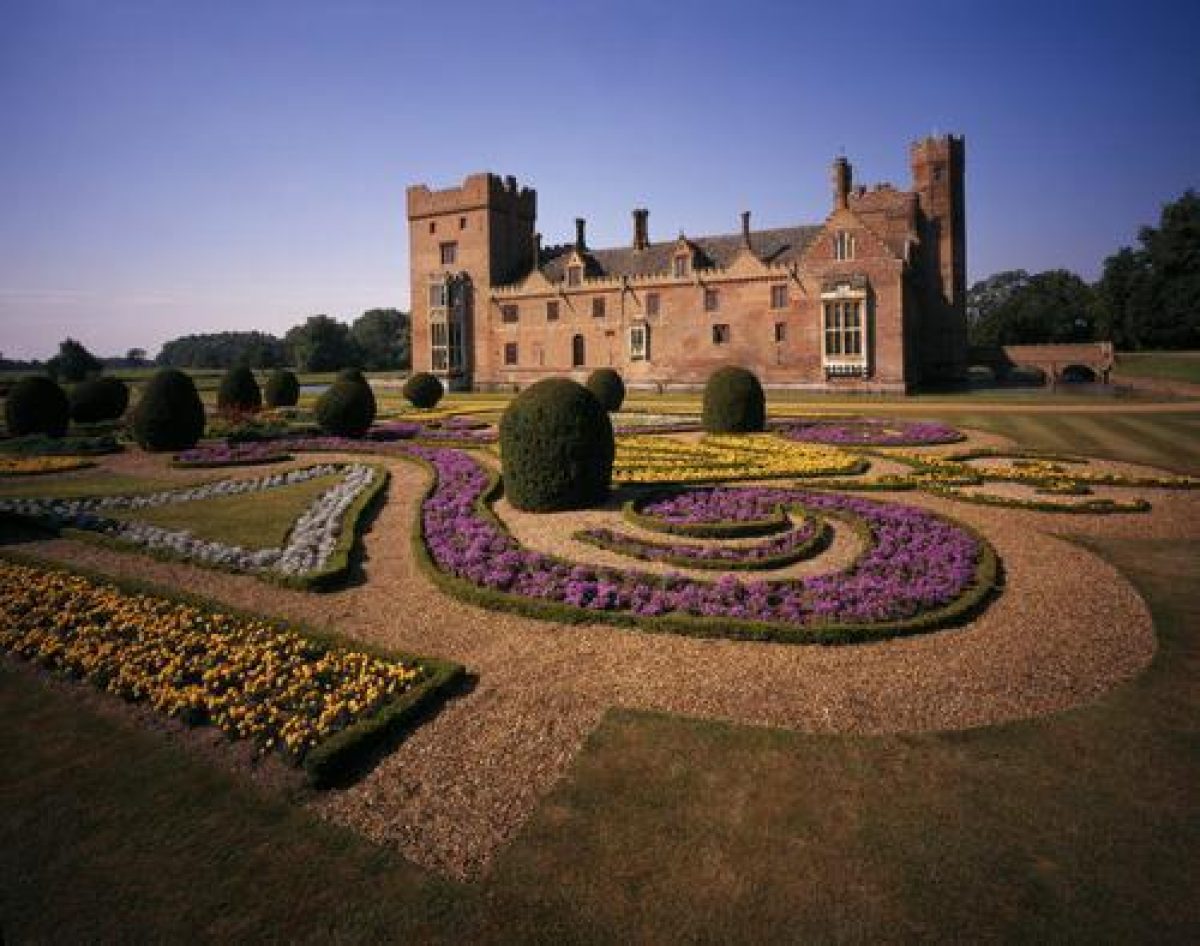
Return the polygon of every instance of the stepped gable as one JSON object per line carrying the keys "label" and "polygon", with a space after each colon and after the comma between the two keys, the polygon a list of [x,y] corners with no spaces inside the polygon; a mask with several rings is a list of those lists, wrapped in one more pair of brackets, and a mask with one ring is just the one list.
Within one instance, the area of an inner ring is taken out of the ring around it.
{"label": "stepped gable", "polygon": [[[668,273],[680,241],[676,240],[652,243],[642,250],[629,247],[588,250],[584,253],[587,278],[642,277]],[[751,244],[755,255],[765,263],[778,264],[798,261],[803,251],[822,230],[822,226],[814,225],[751,231]],[[728,268],[744,245],[742,233],[686,238],[696,253],[695,267],[699,269]],[[565,267],[574,247],[571,243],[543,249],[540,269],[551,282],[565,281]]]}

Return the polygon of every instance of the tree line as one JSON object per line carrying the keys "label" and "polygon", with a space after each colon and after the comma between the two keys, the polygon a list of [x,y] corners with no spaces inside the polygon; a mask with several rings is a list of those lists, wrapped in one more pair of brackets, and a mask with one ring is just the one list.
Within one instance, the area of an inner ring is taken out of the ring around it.
{"label": "tree line", "polygon": [[1101,278],[1092,286],[1075,274],[1062,269],[1033,274],[1021,269],[999,273],[975,283],[968,292],[966,304],[971,345],[982,346],[1112,340],[1120,350],[1167,349],[1200,349],[1200,196],[1188,189],[1179,200],[1164,205],[1158,227],[1144,226],[1138,233],[1138,247],[1124,247],[1105,260]]}

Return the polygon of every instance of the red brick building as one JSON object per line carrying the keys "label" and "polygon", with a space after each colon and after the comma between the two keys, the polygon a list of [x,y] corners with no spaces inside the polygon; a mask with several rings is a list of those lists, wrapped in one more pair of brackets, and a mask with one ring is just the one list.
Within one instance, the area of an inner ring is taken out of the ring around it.
{"label": "red brick building", "polygon": [[821,223],[754,231],[745,212],[739,233],[651,241],[648,210],[634,210],[632,238],[627,246],[601,249],[588,246],[582,218],[572,243],[544,248],[536,228],[536,191],[489,173],[472,174],[460,186],[434,192],[423,184],[408,188],[414,369],[433,371],[455,388],[513,388],[553,374],[583,378],[596,367],[613,366],[633,388],[696,388],[715,368],[732,363],[748,367],[769,387],[820,390],[907,391],[917,384],[960,379],[966,370],[964,148],[962,137],[940,136],[911,145],[912,189],[854,187],[850,163],[842,157],[833,162],[833,208]]}

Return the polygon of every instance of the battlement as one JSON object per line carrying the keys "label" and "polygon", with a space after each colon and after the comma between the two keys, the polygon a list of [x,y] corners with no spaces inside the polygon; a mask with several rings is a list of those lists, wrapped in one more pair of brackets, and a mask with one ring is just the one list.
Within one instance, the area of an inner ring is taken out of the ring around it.
{"label": "battlement", "polygon": [[954,151],[962,152],[964,145],[964,137],[960,135],[945,134],[941,135],[930,135],[910,143],[910,156],[914,159],[925,156],[946,155]]}
{"label": "battlement", "polygon": [[517,179],[509,174],[506,178],[486,171],[467,176],[461,185],[433,191],[425,183],[407,187],[407,214],[409,220],[486,208],[515,212],[519,216],[533,219],[536,215],[536,191],[528,187],[518,187]]}

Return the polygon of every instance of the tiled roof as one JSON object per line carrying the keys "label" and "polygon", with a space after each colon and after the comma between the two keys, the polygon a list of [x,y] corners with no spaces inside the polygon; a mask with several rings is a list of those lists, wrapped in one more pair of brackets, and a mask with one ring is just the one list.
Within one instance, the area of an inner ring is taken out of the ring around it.
{"label": "tiled roof", "polygon": [[[585,254],[588,278],[669,274],[678,241],[653,243],[640,250],[629,247],[587,250]],[[821,226],[815,225],[751,231],[751,247],[757,257],[767,263],[794,262],[822,230]],[[728,267],[743,245],[742,233],[687,238],[698,254],[697,268]],[[570,244],[543,250],[540,269],[551,282],[564,281],[566,263],[573,248]]]}

